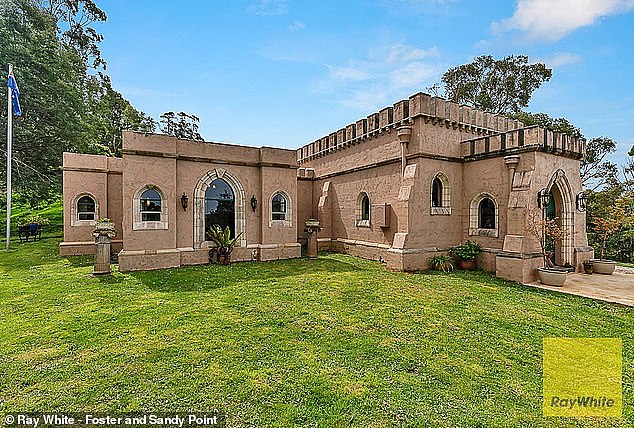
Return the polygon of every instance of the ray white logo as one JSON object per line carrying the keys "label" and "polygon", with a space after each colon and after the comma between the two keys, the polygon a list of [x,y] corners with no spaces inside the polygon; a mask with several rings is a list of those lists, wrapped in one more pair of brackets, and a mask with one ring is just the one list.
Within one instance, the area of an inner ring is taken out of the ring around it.
{"label": "ray white logo", "polygon": [[552,396],[550,402],[550,407],[562,407],[572,409],[576,407],[613,407],[615,404],[615,400],[604,396],[598,397],[588,396],[568,397],[562,398],[564,397]]}

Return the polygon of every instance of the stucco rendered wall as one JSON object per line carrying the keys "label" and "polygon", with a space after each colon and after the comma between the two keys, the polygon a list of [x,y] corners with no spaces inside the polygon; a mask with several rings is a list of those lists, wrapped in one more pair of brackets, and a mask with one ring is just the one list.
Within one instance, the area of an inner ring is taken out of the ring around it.
{"label": "stucco rendered wall", "polygon": [[[208,242],[199,240],[204,234],[204,187],[215,178],[221,178],[235,185],[236,232],[244,233],[232,255],[234,261],[257,259],[266,260],[299,256],[301,248],[297,241],[297,167],[294,151],[274,148],[259,148],[179,140],[167,136],[124,133],[123,213],[124,247],[119,257],[121,270],[131,270],[208,263]],[[167,227],[163,230],[134,228],[134,200],[147,185],[159,189],[167,206]],[[278,190],[288,197],[287,221],[271,221],[271,198]],[[188,199],[187,210],[181,207],[181,198],[184,192]],[[252,196],[257,200],[256,211],[250,206]]]}
{"label": "stucco rendered wall", "polygon": [[[71,255],[94,254],[95,250],[94,238],[92,236],[96,219],[108,217],[114,222],[117,235],[112,244],[112,252],[118,252],[122,247],[122,214],[121,210],[122,194],[122,164],[121,159],[103,156],[68,153],[63,153],[63,200],[64,240],[60,246],[60,255]],[[84,195],[92,197],[96,204],[95,221],[79,221],[77,215],[77,200]]]}

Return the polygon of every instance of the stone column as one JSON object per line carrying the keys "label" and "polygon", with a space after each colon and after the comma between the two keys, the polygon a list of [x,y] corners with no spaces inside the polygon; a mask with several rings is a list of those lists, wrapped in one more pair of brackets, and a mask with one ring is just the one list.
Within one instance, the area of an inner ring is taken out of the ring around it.
{"label": "stone column", "polygon": [[110,261],[111,241],[116,235],[114,223],[108,221],[104,222],[100,221],[97,224],[95,229],[92,234],[95,239],[95,244],[96,246],[94,260],[94,267],[93,276],[111,275]]}
{"label": "stone column", "polygon": [[319,221],[314,219],[308,219],[305,223],[305,227],[304,231],[308,234],[308,249],[307,254],[308,258],[317,258],[318,250],[317,233],[322,229],[319,225]]}
{"label": "stone column", "polygon": [[401,161],[402,165],[401,172],[403,176],[405,169],[407,165],[407,146],[410,141],[412,132],[412,126],[404,126],[397,129],[397,136],[401,145]]}

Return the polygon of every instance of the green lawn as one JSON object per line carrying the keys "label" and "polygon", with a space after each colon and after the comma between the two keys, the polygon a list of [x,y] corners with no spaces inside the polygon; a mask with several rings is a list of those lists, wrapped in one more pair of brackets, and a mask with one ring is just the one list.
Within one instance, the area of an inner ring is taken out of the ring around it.
{"label": "green lawn", "polygon": [[[138,273],[116,273],[110,278],[91,278],[91,258],[62,258],[57,255],[59,240],[50,240],[13,246],[15,250],[0,253],[0,415],[12,411],[159,411],[220,409],[228,414],[228,426],[381,426],[408,425],[448,427],[497,426],[630,426],[634,423],[632,378],[634,321],[632,309],[525,287],[493,278],[489,274],[464,272],[406,274],[386,271],[382,264],[336,254],[322,254],[319,259],[235,264],[230,267],[204,266]],[[543,337],[623,337],[624,350],[624,421],[545,418],[541,416],[541,350]]]}

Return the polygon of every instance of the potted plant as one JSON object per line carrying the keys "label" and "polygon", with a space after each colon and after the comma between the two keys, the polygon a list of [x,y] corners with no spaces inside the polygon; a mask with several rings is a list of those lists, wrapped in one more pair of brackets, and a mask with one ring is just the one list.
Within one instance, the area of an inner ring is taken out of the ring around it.
{"label": "potted plant", "polygon": [[557,268],[553,263],[551,259],[552,254],[547,247],[547,242],[557,243],[567,235],[567,231],[558,224],[558,218],[546,219],[544,210],[538,209],[533,209],[528,212],[526,227],[527,231],[532,235],[537,238],[540,244],[543,263],[542,267],[537,268],[539,280],[544,284],[554,286],[563,286],[567,277],[568,269],[562,268]]}
{"label": "potted plant", "polygon": [[432,257],[429,261],[430,268],[440,271],[445,272],[450,272],[454,270],[454,267],[452,263],[452,258],[447,255],[437,255]]}
{"label": "potted plant", "polygon": [[107,218],[99,218],[96,223],[95,226],[95,232],[102,232],[106,234],[110,232],[115,232],[114,222],[111,219]]}
{"label": "potted plant", "polygon": [[471,270],[475,269],[476,265],[476,258],[482,251],[481,245],[471,240],[467,240],[464,244],[449,248],[450,253],[459,259],[459,262],[458,262],[460,269]]}
{"label": "potted plant", "polygon": [[593,219],[593,228],[595,233],[601,244],[600,249],[600,259],[592,259],[594,272],[598,273],[611,275],[614,271],[616,266],[616,261],[605,259],[605,252],[608,241],[612,236],[622,228],[634,223],[634,215],[628,212],[625,200],[622,198],[617,200],[615,205],[608,208],[608,216]]}
{"label": "potted plant", "polygon": [[223,265],[230,265],[230,260],[231,254],[236,243],[242,234],[242,232],[233,238],[231,238],[231,232],[228,225],[224,230],[219,225],[215,225],[209,228],[208,235],[216,246],[209,250],[209,258],[212,263],[216,262]]}

